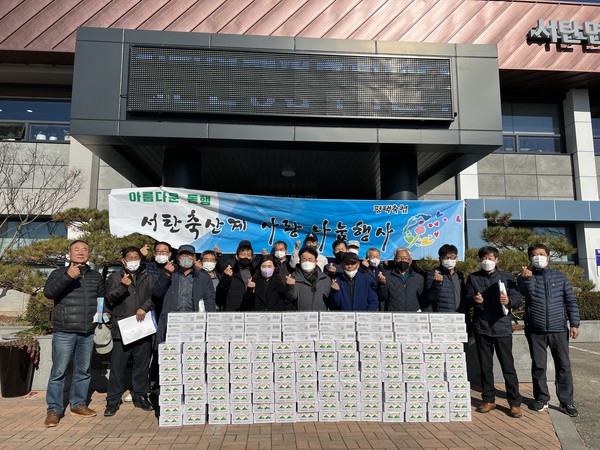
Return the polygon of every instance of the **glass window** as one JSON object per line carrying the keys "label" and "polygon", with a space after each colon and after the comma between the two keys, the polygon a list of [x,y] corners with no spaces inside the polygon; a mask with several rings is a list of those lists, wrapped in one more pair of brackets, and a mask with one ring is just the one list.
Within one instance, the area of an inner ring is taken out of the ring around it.
{"label": "glass window", "polygon": [[514,152],[561,153],[565,151],[562,138],[562,132],[561,109],[558,104],[532,103],[520,103],[502,102],[503,146],[496,151],[503,152]]}
{"label": "glass window", "polygon": [[537,137],[519,136],[519,152],[552,153],[561,153],[562,151],[561,139],[553,137]]}
{"label": "glass window", "polygon": [[67,101],[47,101],[25,100],[12,100],[0,99],[0,120],[25,121],[43,121],[70,122],[70,110],[71,104]]}
{"label": "glass window", "polygon": [[595,154],[600,156],[600,107],[591,107],[592,124],[592,128],[594,140],[594,146]]}
{"label": "glass window", "polygon": [[508,152],[515,152],[516,150],[516,137],[514,136],[503,136],[503,145],[499,150],[498,148],[499,151]]}
{"label": "glass window", "polygon": [[[55,235],[67,237],[67,231],[64,223],[60,222],[35,221],[24,226],[20,231],[16,242],[12,248],[19,248],[30,244],[34,241],[41,240],[46,240]],[[0,226],[0,248],[3,248],[10,243],[19,223],[17,220],[9,220]]]}
{"label": "glass window", "polygon": [[25,135],[26,124],[22,123],[4,123],[0,122],[0,140],[22,140]]}
{"label": "glass window", "polygon": [[518,133],[539,133],[560,134],[560,128],[559,110],[558,105],[550,104],[524,104],[516,103],[512,105],[513,119],[513,132]]}
{"label": "glass window", "polygon": [[37,124],[31,124],[29,128],[29,140],[33,141],[34,140],[41,141],[39,140],[48,141],[66,141],[70,140],[70,127],[67,125],[59,125]]}
{"label": "glass window", "polygon": [[21,99],[0,99],[0,140],[29,141],[51,141],[64,142],[70,140],[70,101],[44,101]]}

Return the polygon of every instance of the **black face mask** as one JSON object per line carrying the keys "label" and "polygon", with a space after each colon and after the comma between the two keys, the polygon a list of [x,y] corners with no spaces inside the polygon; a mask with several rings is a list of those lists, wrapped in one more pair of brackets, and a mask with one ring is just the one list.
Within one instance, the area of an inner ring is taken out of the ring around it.
{"label": "black face mask", "polygon": [[409,262],[405,261],[395,261],[394,264],[397,269],[401,272],[404,272],[409,268],[410,264]]}
{"label": "black face mask", "polygon": [[250,258],[240,258],[238,259],[238,263],[242,268],[246,268],[250,266],[252,261]]}
{"label": "black face mask", "polygon": [[346,253],[347,252],[339,251],[335,253],[334,254],[336,262],[341,262],[342,259]]}

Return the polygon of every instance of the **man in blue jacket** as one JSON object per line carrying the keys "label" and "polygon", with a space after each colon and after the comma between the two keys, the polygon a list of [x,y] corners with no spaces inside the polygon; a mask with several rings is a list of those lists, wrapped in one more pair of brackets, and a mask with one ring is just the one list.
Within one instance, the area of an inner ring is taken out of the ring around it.
{"label": "man in blue jacket", "polygon": [[473,322],[473,328],[481,374],[482,396],[483,403],[476,409],[478,413],[487,413],[496,408],[493,368],[493,356],[495,351],[501,366],[505,383],[506,395],[510,408],[509,416],[519,419],[522,415],[520,407],[522,398],[519,392],[519,384],[512,352],[512,317],[510,310],[519,307],[521,300],[521,296],[518,291],[515,278],[510,273],[499,271],[497,267],[499,252],[497,248],[490,246],[485,246],[479,249],[478,255],[481,263],[481,270],[470,274],[466,283],[467,295],[467,300],[474,309]]}
{"label": "man in blue jacket", "polygon": [[549,266],[550,254],[548,247],[542,244],[534,244],[528,248],[528,254],[533,268],[523,267],[518,280],[519,291],[525,296],[525,331],[529,346],[532,363],[533,392],[535,400],[531,407],[535,411],[547,410],[550,397],[546,376],[547,362],[547,349],[550,348],[554,360],[556,393],[562,409],[571,417],[575,417],[579,414],[573,402],[573,384],[569,353],[569,338],[576,339],[579,334],[580,317],[577,301],[571,284],[562,272],[552,270]]}
{"label": "man in blue jacket", "polygon": [[205,271],[195,268],[195,249],[193,245],[182,245],[179,249],[177,255],[177,267],[170,261],[165,266],[164,271],[156,282],[152,293],[155,298],[164,296],[163,307],[158,324],[156,343],[164,342],[166,335],[168,316],[169,312],[197,312],[201,310],[200,305],[201,301],[206,312],[216,312],[215,297],[215,291],[211,278]]}
{"label": "man in blue jacket", "polygon": [[342,263],[343,272],[333,275],[328,305],[330,309],[334,310],[349,311],[379,311],[379,301],[376,290],[377,288],[374,278],[360,271],[359,270],[359,259],[357,254],[349,252],[343,256]]}

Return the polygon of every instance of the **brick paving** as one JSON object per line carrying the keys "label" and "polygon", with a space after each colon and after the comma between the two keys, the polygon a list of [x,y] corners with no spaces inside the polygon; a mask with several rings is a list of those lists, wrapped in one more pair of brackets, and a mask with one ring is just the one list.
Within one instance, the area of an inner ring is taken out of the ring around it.
{"label": "brick paving", "polygon": [[[102,417],[105,403],[105,393],[94,393],[90,407],[98,411],[98,417],[87,419],[70,416],[68,411],[57,427],[46,429],[43,423],[46,415],[45,391],[36,391],[25,397],[0,399],[0,449],[70,449],[87,447],[97,449],[133,448],[182,450],[187,449],[279,449],[283,450],[304,449],[497,449],[533,449],[548,450],[561,448],[549,414],[532,412],[524,405],[522,419],[514,419],[507,416],[508,406],[505,399],[498,398],[498,409],[486,414],[478,414],[474,410],[480,403],[480,393],[472,390],[473,422],[433,423],[401,423],[355,422],[236,425],[199,425],[159,429],[155,415],[135,408],[131,403],[124,403],[113,418]],[[531,384],[521,384],[521,391],[526,402],[531,401]]]}

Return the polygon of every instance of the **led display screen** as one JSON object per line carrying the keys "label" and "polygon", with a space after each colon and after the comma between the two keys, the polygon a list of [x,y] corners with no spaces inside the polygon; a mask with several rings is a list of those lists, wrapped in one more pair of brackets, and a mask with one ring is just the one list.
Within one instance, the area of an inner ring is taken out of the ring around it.
{"label": "led display screen", "polygon": [[263,116],[316,117],[375,119],[406,119],[450,121],[454,119],[451,83],[451,68],[449,58],[382,56],[359,54],[288,53],[282,52],[229,50],[202,48],[182,48],[131,46],[127,106],[130,112],[163,113],[224,114]]}

